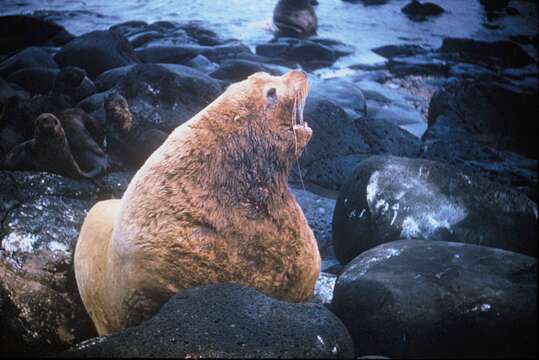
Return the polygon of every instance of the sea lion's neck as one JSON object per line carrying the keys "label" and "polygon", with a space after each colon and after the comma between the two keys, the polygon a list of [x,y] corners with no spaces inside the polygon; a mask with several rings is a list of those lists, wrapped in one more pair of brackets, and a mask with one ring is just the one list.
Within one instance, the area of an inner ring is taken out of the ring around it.
{"label": "sea lion's neck", "polygon": [[219,208],[239,211],[247,217],[257,218],[266,216],[287,201],[289,196],[287,179],[290,168],[288,149],[282,149],[262,122],[256,121],[250,122],[248,126],[238,126],[233,129],[217,122],[210,115],[185,124],[190,131],[175,131],[167,141],[178,142],[176,146],[168,146],[169,149],[189,149],[189,153],[168,157],[166,168],[168,172],[181,173],[190,179],[184,183],[197,184],[199,191],[194,193],[197,203],[206,203],[214,200],[219,202]]}

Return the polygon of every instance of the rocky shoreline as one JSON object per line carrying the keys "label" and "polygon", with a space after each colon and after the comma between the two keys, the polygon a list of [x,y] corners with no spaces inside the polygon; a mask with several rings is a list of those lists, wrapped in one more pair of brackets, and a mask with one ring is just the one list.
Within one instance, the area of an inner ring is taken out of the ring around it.
{"label": "rocky shoreline", "polygon": [[[240,40],[223,38],[200,22],[129,21],[76,37],[59,24],[32,15],[0,15],[0,290],[0,346],[2,356],[40,356],[58,354],[65,356],[342,357],[377,355],[393,357],[534,357],[537,350],[537,35],[514,37],[492,42],[447,36],[438,49],[416,44],[388,44],[371,50],[387,60],[380,64],[358,64],[348,67],[347,76],[330,78],[316,75],[355,51],[352,45],[314,35],[307,37],[278,36],[251,49]],[[315,234],[322,259],[322,271],[313,299],[307,304],[286,304],[239,285],[213,285],[192,289],[171,299],[154,318],[118,334],[99,338],[80,300],[74,277],[72,258],[77,236],[88,209],[99,200],[121,197],[135,171],[172,131],[218,97],[227,86],[261,70],[277,75],[299,66],[309,74],[310,90],[303,115],[313,130],[312,138],[288,181]],[[75,174],[47,158],[31,163],[19,161],[19,147],[38,144],[36,118],[43,113],[53,113],[65,130],[66,147],[79,171]],[[413,21],[428,22],[431,16],[444,16],[443,10],[414,1],[402,12]],[[486,17],[519,16],[507,2],[483,1]]]}

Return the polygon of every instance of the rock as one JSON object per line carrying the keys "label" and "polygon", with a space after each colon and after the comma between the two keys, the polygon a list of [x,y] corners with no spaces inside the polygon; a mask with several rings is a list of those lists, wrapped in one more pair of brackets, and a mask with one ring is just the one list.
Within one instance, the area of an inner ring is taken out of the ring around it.
{"label": "rock", "polygon": [[411,56],[398,56],[390,59],[387,64],[387,67],[393,75],[400,77],[411,75],[424,75],[443,76],[447,76],[450,65],[448,62],[426,54],[421,55]]}
{"label": "rock", "polygon": [[451,241],[496,247],[533,256],[537,256],[537,205],[521,193],[455,167],[429,160],[402,158],[390,156],[374,156],[360,163],[339,193],[333,219],[333,239],[336,256],[343,263],[347,263],[359,254],[380,244],[405,238],[435,241]]}
{"label": "rock", "polygon": [[106,70],[139,62],[134,52],[132,47],[122,35],[114,31],[106,30],[108,31],[94,31],[83,35],[74,39],[67,44],[56,54],[54,58],[60,67],[71,66],[76,66],[85,69],[91,78],[95,78]]}
{"label": "rock", "polygon": [[395,57],[402,56],[413,56],[424,53],[428,50],[421,46],[413,44],[405,44],[401,45],[387,45],[371,49],[373,52],[379,55],[388,59],[391,59]]}
{"label": "rock", "polygon": [[438,5],[430,2],[421,3],[417,0],[411,0],[408,4],[404,6],[401,10],[408,18],[414,21],[425,21],[429,17],[434,16],[438,16],[444,13],[444,9]]}
{"label": "rock", "polygon": [[80,102],[77,106],[88,112],[102,123],[106,125],[104,106],[105,99],[111,94],[116,92],[123,96],[127,101],[135,123],[159,130],[167,133],[188,120],[220,95],[222,88],[220,81],[212,78],[194,69],[182,65],[170,64],[141,64],[128,69],[121,69],[114,73],[105,74],[103,78],[96,80],[101,88],[106,88],[116,83],[112,88],[87,98]]}
{"label": "rock", "polygon": [[279,41],[265,44],[256,45],[256,54],[280,61],[287,65],[291,65],[298,63],[308,69],[312,70],[332,65],[337,60],[338,56],[330,47],[313,41],[293,39],[279,39]]}
{"label": "rock", "polygon": [[309,225],[315,236],[322,259],[321,270],[324,271],[328,268],[336,264],[332,243],[332,216],[335,205],[335,199],[319,195],[307,190],[296,187],[291,187],[290,189],[306,217]]}
{"label": "rock", "polygon": [[6,77],[15,72],[22,69],[39,67],[57,69],[58,67],[51,56],[45,51],[37,47],[29,47],[8,58],[0,63],[0,76]]}
{"label": "rock", "polygon": [[179,65],[161,65],[145,64],[133,67],[123,79],[115,87],[127,100],[135,122],[142,122],[162,131],[169,132],[196,114],[221,94],[221,86],[217,81],[191,68]]}
{"label": "rock", "polygon": [[347,115],[347,111],[331,98],[318,96],[314,93],[307,97],[304,113],[304,117],[313,131],[313,136],[299,161],[301,168],[301,174],[294,168],[291,177],[296,180],[301,179],[307,183],[318,185],[327,189],[338,190],[350,175],[357,164],[372,154],[389,153],[404,156],[415,156],[418,152],[418,140],[412,135],[385,121],[368,120],[370,118],[351,117]]}
{"label": "rock", "polygon": [[95,84],[97,91],[102,92],[106,91],[112,88],[124,78],[128,73],[135,65],[127,65],[125,66],[119,67],[108,70],[100,74],[95,80]]}
{"label": "rock", "polygon": [[[415,103],[417,99],[403,94],[402,92],[370,80],[363,80],[357,83],[366,99],[367,105],[367,115],[370,119],[384,121],[380,123],[388,122],[397,126],[419,139],[423,135],[427,128],[427,124],[420,110]],[[415,157],[417,153],[413,155],[405,155]]]}
{"label": "rock", "polygon": [[22,353],[37,355],[64,350],[76,343],[96,335],[94,327],[82,304],[76,285],[72,265],[72,253],[79,230],[87,210],[95,200],[95,188],[90,181],[76,181],[53,174],[29,172],[0,172],[1,183],[0,194],[1,205],[0,214],[3,220],[0,229],[0,286],[3,287],[12,307],[7,320],[9,326],[1,331],[11,334],[24,344],[24,348],[13,349],[13,354]]}
{"label": "rock", "polygon": [[61,46],[73,39],[73,36],[66,31],[63,27],[53,22],[26,15],[9,15],[0,17],[0,54],[8,53],[18,49],[34,46]]}
{"label": "rock", "polygon": [[446,162],[483,175],[494,181],[506,186],[510,186],[522,192],[537,202],[537,161],[511,151],[497,149],[484,143],[481,135],[469,130],[461,123],[450,117],[441,114],[434,125],[433,124],[423,136],[420,157]]}
{"label": "rock", "polygon": [[311,303],[312,302],[324,305],[329,305],[333,298],[334,287],[337,280],[337,275],[321,272],[319,277],[316,282],[314,294],[313,299],[311,299]]}
{"label": "rock", "polygon": [[455,118],[469,130],[482,136],[483,142],[497,148],[516,152],[536,159],[538,154],[534,141],[537,137],[538,124],[535,120],[537,116],[537,94],[523,93],[512,87],[502,84],[490,82],[464,81],[450,83],[433,95],[429,108],[428,119],[429,126],[433,126],[440,115],[444,115]]}
{"label": "rock", "polygon": [[[55,81],[61,71],[57,69],[44,68],[38,67],[36,68],[23,69],[15,72],[8,77],[7,80],[20,86],[32,94],[45,94],[53,90]],[[86,76],[84,76],[83,80],[73,88],[69,88],[70,94],[73,98],[73,101],[77,102],[95,93],[96,92],[96,88],[93,82]]]}
{"label": "rock", "polygon": [[[203,55],[198,55],[196,56],[185,63],[186,65],[204,73],[209,74],[219,69],[218,65],[212,62],[206,57]],[[226,59],[225,63],[228,61]]]}
{"label": "rock", "polygon": [[510,67],[520,67],[535,63],[535,61],[519,44],[507,40],[490,42],[459,38],[444,38],[441,48],[438,50],[442,53],[451,54],[462,61],[480,64],[501,66],[505,68]]}
{"label": "rock", "polygon": [[479,1],[486,11],[490,12],[493,11],[498,11],[503,9],[507,7],[509,2],[509,0],[479,0]]}
{"label": "rock", "polygon": [[238,60],[227,60],[220,65],[218,69],[208,75],[217,79],[224,80],[228,81],[232,83],[241,81],[245,79],[249,76],[257,72],[266,72],[272,75],[282,75],[282,73],[274,71],[273,69],[263,64],[247,60]]}
{"label": "rock", "polygon": [[295,36],[302,37],[315,34],[317,29],[317,16],[310,0],[279,0],[274,10],[273,17],[273,22],[278,29],[280,34],[286,36]]}
{"label": "rock", "polygon": [[366,101],[361,89],[354,83],[343,78],[336,78],[323,80],[319,80],[315,77],[311,77],[309,80],[309,92],[308,99],[316,100],[315,99],[325,98],[338,105],[344,109],[348,116],[352,117],[356,117],[364,115],[367,113],[367,106]]}
{"label": "rock", "polygon": [[389,0],[344,0],[342,1],[353,3],[361,3],[366,6],[371,5],[381,5],[385,4],[389,2]]}
{"label": "rock", "polygon": [[154,317],[138,326],[126,329],[125,331],[82,343],[63,355],[71,357],[174,357],[178,358],[191,357],[209,357],[216,358],[239,357],[289,358],[298,357],[324,357],[329,358],[353,356],[352,345],[349,336],[341,322],[323,306],[318,304],[293,304],[279,301],[266,296],[251,288],[232,284],[216,284],[202,287],[191,288],[171,298]]}
{"label": "rock", "polygon": [[199,55],[203,55],[213,62],[219,63],[229,59],[234,59],[243,53],[251,53],[250,49],[241,43],[233,43],[217,46],[186,45],[170,46],[154,46],[135,50],[137,56],[145,63],[157,63],[184,64]]}
{"label": "rock", "polygon": [[421,157],[443,161],[482,173],[500,183],[513,186],[525,192],[533,199],[537,199],[537,149],[535,145],[537,138],[537,109],[535,105],[537,101],[537,93],[523,92],[509,85],[485,81],[470,80],[451,83],[433,95],[429,109],[429,128],[422,138]]}
{"label": "rock", "polygon": [[348,328],[354,341],[356,355],[381,354],[394,358],[417,358],[534,357],[537,350],[537,260],[527,256],[488,247],[447,242],[432,242],[424,240],[406,240],[383,244],[360,255],[349,264],[336,283],[331,309],[338,315]]}

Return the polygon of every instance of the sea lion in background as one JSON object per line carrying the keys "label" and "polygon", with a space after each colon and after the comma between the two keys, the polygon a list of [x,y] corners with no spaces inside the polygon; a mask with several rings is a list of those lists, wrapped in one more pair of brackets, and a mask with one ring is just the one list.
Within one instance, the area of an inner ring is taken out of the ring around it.
{"label": "sea lion in background", "polygon": [[143,164],[146,160],[167,138],[168,134],[160,130],[139,124],[135,124],[126,99],[118,93],[112,93],[105,99],[106,127],[107,149],[110,154],[117,157],[128,166],[138,168]]}
{"label": "sea lion in background", "polygon": [[298,37],[304,37],[316,34],[317,26],[317,17],[313,5],[312,0],[280,0],[275,8],[273,16],[273,22],[278,29],[280,35]]}
{"label": "sea lion in background", "polygon": [[7,154],[5,161],[5,167],[12,170],[31,170],[52,172],[72,177],[79,177],[81,171],[72,155],[64,130],[59,120],[52,114],[46,113],[39,116],[36,121],[35,127],[34,138],[16,146]]}
{"label": "sea lion in background", "polygon": [[295,70],[279,77],[257,72],[244,81],[232,85],[218,98],[190,120],[174,130],[167,139],[150,157],[134,176],[121,200],[99,202],[90,210],[83,224],[74,255],[75,276],[82,300],[100,335],[118,331],[152,317],[166,300],[183,289],[211,283],[232,282],[251,286],[268,295],[286,301],[299,302],[311,298],[320,269],[320,258],[316,241],[301,209],[288,189],[287,176],[311,137],[312,131],[302,117],[307,89],[307,78],[303,72]]}
{"label": "sea lion in background", "polygon": [[87,115],[81,109],[69,109],[59,114],[59,118],[49,113],[40,114],[35,123],[34,137],[12,148],[10,152],[5,156],[4,167],[13,170],[31,170],[51,172],[74,178],[90,178],[100,175],[108,168],[107,156],[95,142],[84,126],[84,119]]}

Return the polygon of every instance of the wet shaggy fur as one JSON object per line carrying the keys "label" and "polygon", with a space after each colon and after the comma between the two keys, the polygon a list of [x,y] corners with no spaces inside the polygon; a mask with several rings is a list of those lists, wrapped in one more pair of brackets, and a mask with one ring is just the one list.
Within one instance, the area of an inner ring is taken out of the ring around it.
{"label": "wet shaggy fur", "polygon": [[307,89],[307,79],[301,71],[293,71],[280,77],[273,77],[263,73],[254,74],[244,81],[232,85],[217,99],[193,118],[174,130],[162,146],[155,151],[133,178],[122,199],[96,204],[89,213],[83,225],[75,253],[75,270],[77,282],[84,304],[101,335],[119,331],[151,317],[168,298],[183,289],[211,283],[230,282],[251,286],[268,295],[285,301],[298,302],[311,298],[320,268],[320,259],[316,242],[301,209],[289,191],[287,183],[288,173],[312,135],[311,129],[302,120],[301,114]]}

